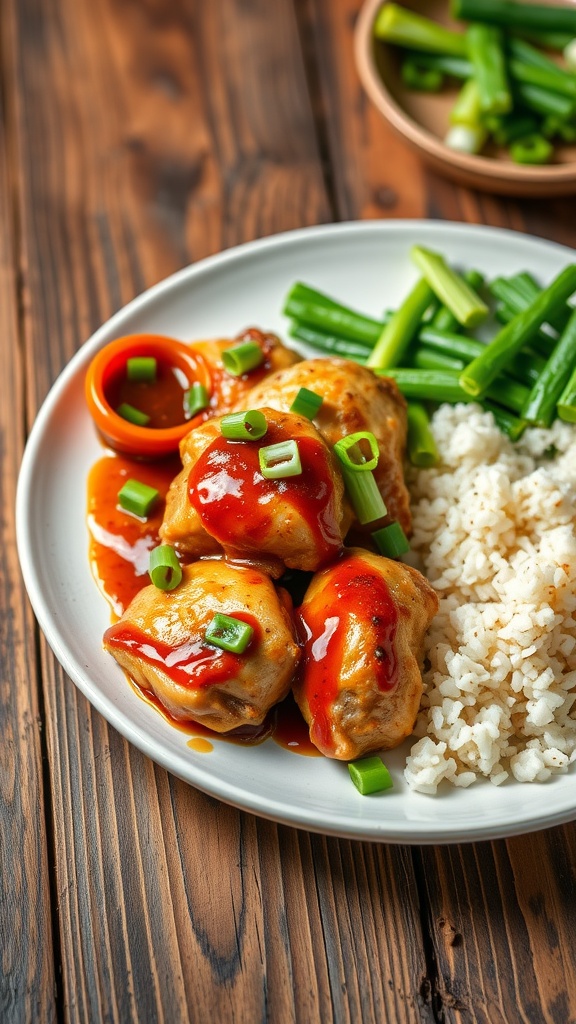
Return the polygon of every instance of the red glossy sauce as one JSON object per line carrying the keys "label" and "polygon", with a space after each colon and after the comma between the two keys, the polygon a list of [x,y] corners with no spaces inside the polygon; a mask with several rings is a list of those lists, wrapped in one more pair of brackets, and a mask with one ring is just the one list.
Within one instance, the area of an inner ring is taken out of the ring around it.
{"label": "red glossy sauce", "polygon": [[328,572],[329,579],[323,590],[313,601],[296,611],[304,648],[302,667],[303,691],[308,703],[312,720],[310,731],[321,750],[330,751],[333,747],[330,726],[332,706],[338,696],[345,644],[354,626],[358,624],[373,645],[369,668],[379,689],[385,692],[393,689],[398,683],[398,668],[394,642],[398,618],[397,608],[384,579],[361,559],[353,556],[344,558]]}
{"label": "red glossy sauce", "polygon": [[[171,481],[178,471],[180,464],[176,458],[157,462],[141,462],[110,453],[99,460],[91,469],[88,480],[88,499],[87,503],[88,527],[90,536],[89,555],[92,572],[100,589],[111,605],[115,615],[120,616],[137,592],[150,582],[148,575],[149,551],[159,543],[158,533],[164,513],[164,500]],[[155,488],[160,492],[159,501],[145,523],[118,507],[117,494],[130,477]]]}
{"label": "red glossy sauce", "polygon": [[116,409],[123,403],[127,403],[150,417],[147,427],[157,429],[164,429],[182,424],[187,418],[184,402],[185,392],[193,383],[184,378],[183,372],[157,358],[157,372],[155,381],[129,381],[124,367],[107,382],[105,388],[106,399],[112,408]]}
{"label": "red glossy sauce", "polygon": [[104,636],[106,643],[112,647],[126,650],[137,655],[140,660],[152,666],[159,667],[177,685],[190,689],[195,689],[218,684],[224,684],[237,676],[251,647],[257,645],[261,638],[261,629],[255,618],[244,611],[231,612],[233,617],[249,624],[255,630],[244,654],[237,655],[206,643],[203,629],[199,627],[197,633],[187,637],[185,642],[175,647],[151,636],[132,624],[121,621],[109,627]]}
{"label": "red glossy sauce", "polygon": [[277,497],[290,504],[307,524],[313,535],[320,562],[324,563],[335,557],[341,545],[340,531],[335,518],[334,490],[324,446],[313,437],[297,437],[303,472],[298,476],[277,480],[267,480],[260,474],[258,453],[261,446],[275,444],[289,438],[287,430],[269,421],[267,434],[260,442],[233,441],[218,436],[200,456],[189,475],[189,498],[207,531],[223,545],[240,549],[259,550],[262,539],[273,527]]}
{"label": "red glossy sauce", "polygon": [[[307,726],[292,696],[287,697],[270,711],[261,725],[253,727],[244,726],[227,733],[218,733],[193,720],[179,720],[174,718],[152,691],[142,689],[129,677],[129,681],[137,695],[162,715],[169,724],[190,736],[206,740],[211,742],[217,740],[243,746],[256,746],[271,738],[280,746],[290,751],[304,756],[321,757],[321,753],[311,742]],[[199,752],[208,752],[206,747]]]}
{"label": "red glossy sauce", "polygon": [[[158,532],[164,512],[164,498],[170,483],[181,467],[177,458],[155,462],[140,462],[109,452],[92,467],[88,481],[88,522],[90,533],[89,556],[94,578],[116,617],[120,616],[136,593],[150,582],[147,572],[149,550],[159,543]],[[218,734],[193,720],[176,720],[151,691],[143,690],[127,675],[129,683],[140,698],[147,702],[173,726],[190,736],[212,741],[218,740],[248,746],[256,745],[270,738],[286,749],[305,756],[322,756],[309,739],[308,728],[291,696],[271,710],[262,726],[241,728],[227,734]],[[160,500],[154,513],[145,524],[117,507],[117,494],[127,478],[136,478],[160,491]]]}

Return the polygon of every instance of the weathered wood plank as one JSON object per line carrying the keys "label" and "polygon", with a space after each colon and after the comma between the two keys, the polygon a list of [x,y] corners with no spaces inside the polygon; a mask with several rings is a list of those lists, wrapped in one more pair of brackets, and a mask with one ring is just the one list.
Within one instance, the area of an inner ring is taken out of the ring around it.
{"label": "weathered wood plank", "polygon": [[8,162],[12,147],[12,111],[5,106],[0,123],[0,335],[2,342],[2,372],[0,376],[0,658],[0,733],[2,740],[0,755],[0,946],[2,962],[0,981],[0,1019],[7,1024],[36,1020],[50,1022],[56,1020],[56,988],[52,936],[51,903],[48,869],[49,845],[46,824],[50,814],[45,807],[42,761],[42,717],[39,697],[36,652],[29,639],[34,633],[32,614],[26,600],[16,552],[14,504],[18,471],[24,442],[24,386],[22,349],[19,327],[18,256],[12,173],[14,166]]}
{"label": "weathered wood plank", "polygon": [[429,920],[438,968],[436,995],[444,1019],[462,1024],[505,1024],[512,1020],[529,1024],[548,1024],[576,1019],[574,880],[576,875],[575,826],[571,825],[501,842],[422,852],[422,871],[429,903]]}
{"label": "weathered wood plank", "polygon": [[353,53],[353,29],[361,3],[357,0],[296,0],[303,44],[308,57],[309,77],[318,131],[325,144],[326,173],[332,190],[336,219],[408,218],[426,216],[426,194],[422,163],[395,134],[368,100],[357,75]]}
{"label": "weathered wood plank", "polygon": [[[22,230],[27,292],[25,320],[32,414],[58,371],[88,333],[132,295],[187,262],[248,238],[332,218],[332,207],[322,174],[292,2],[229,0],[164,4],[159,0],[7,0],[15,26],[13,85],[17,89]],[[208,1006],[216,1020],[308,1020],[379,1021],[386,1015],[400,1024],[431,1021],[431,1008],[419,994],[425,969],[417,898],[409,854],[299,835],[220,805],[173,779],[126,744],[76,693],[43,643],[43,679],[53,800],[65,1018],[69,1020],[154,1021],[196,1020]]]}

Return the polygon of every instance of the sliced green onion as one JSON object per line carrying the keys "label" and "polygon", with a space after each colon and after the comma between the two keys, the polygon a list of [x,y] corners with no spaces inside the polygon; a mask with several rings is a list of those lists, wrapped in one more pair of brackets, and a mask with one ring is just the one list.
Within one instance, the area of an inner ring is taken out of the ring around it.
{"label": "sliced green onion", "polygon": [[480,122],[477,126],[453,125],[448,131],[444,139],[445,145],[450,149],[460,152],[471,154],[476,154],[480,152],[487,138],[487,132],[484,126]]}
{"label": "sliced green onion", "polygon": [[543,87],[523,82],[516,82],[516,93],[524,105],[537,113],[545,116],[552,115],[568,121],[574,115],[574,101],[570,98]]}
{"label": "sliced green onion", "polygon": [[[372,472],[376,467],[379,460],[379,452],[378,443],[373,433],[367,431],[363,431],[348,435],[340,439],[334,446],[334,450],[342,465],[348,470],[354,472]],[[367,442],[370,452],[370,459],[366,458],[362,442]]]}
{"label": "sliced green onion", "polygon": [[567,422],[576,423],[576,368],[572,374],[557,403],[557,409],[559,418]]}
{"label": "sliced green onion", "polygon": [[410,548],[409,542],[399,522],[394,520],[393,522],[372,533],[372,537],[381,554],[386,557],[394,559],[399,557],[407,552]]}
{"label": "sliced green onion", "polygon": [[523,32],[530,31],[543,32],[567,32],[576,33],[576,10],[571,6],[559,6],[551,4],[524,3],[513,0],[452,0],[452,13],[454,17],[470,21],[484,21],[494,24],[499,24],[508,29],[515,29]]}
{"label": "sliced green onion", "polygon": [[150,416],[128,403],[121,403],[116,410],[117,414],[127,421],[139,426],[146,426],[150,420]]}
{"label": "sliced green onion", "polygon": [[260,410],[250,410],[228,414],[222,417],[220,425],[221,434],[226,438],[237,440],[259,440],[266,434],[268,427],[265,415]]}
{"label": "sliced green onion", "polygon": [[442,89],[444,82],[444,76],[441,71],[435,68],[425,68],[418,64],[418,57],[409,56],[402,62],[401,69],[401,76],[404,83],[408,88],[418,91],[431,92],[438,92]]}
{"label": "sliced green onion", "polygon": [[209,403],[209,395],[205,385],[196,380],[186,392],[184,396],[184,409],[186,417],[190,419],[208,407]]}
{"label": "sliced green onion", "polygon": [[254,630],[249,624],[221,613],[216,613],[205,631],[205,642],[224,650],[237,654],[242,654],[248,646],[253,636]]}
{"label": "sliced green onion", "polygon": [[176,588],[182,580],[182,569],[175,550],[171,545],[160,545],[150,551],[149,575],[152,582],[157,588],[166,591],[170,591]]}
{"label": "sliced green onion", "polygon": [[447,264],[443,256],[416,244],[411,250],[411,257],[418,267],[431,288],[441,301],[454,315],[464,327],[475,327],[484,320],[488,313],[488,307],[479,296],[463,278]]}
{"label": "sliced green onion", "polygon": [[420,402],[409,402],[407,415],[408,425],[408,434],[407,447],[410,462],[415,466],[428,467],[435,465],[439,462],[439,453],[430,426],[430,421],[425,408]]}
{"label": "sliced green onion", "polygon": [[518,139],[511,143],[509,150],[510,155],[514,162],[524,165],[540,165],[548,163],[553,153],[553,147],[551,143],[541,135],[534,133],[534,134]]}
{"label": "sliced green onion", "polygon": [[367,795],[393,788],[393,781],[387,768],[379,757],[373,756],[348,763],[348,770],[353,783],[361,795]]}
{"label": "sliced green onion", "polygon": [[298,446],[295,440],[292,439],[264,447],[259,450],[259,463],[262,476],[267,479],[281,479],[301,475],[302,468]]}
{"label": "sliced green onion", "polygon": [[480,104],[483,111],[489,114],[504,114],[512,109],[512,97],[508,83],[503,45],[503,34],[497,26],[474,23],[467,28],[466,39],[468,46],[468,54],[473,65],[480,96]]}
{"label": "sliced green onion", "polygon": [[142,356],[128,358],[126,364],[126,374],[129,381],[147,381],[151,382],[155,381],[157,373],[157,362],[156,357]]}
{"label": "sliced green onion", "polygon": [[[376,369],[383,369],[387,367],[397,365],[416,333],[424,315],[434,299],[434,293],[426,281],[422,279],[417,283],[392,316],[390,320],[384,327],[367,361],[367,366]],[[389,5],[382,9],[387,10]]]}
{"label": "sliced green onion", "polygon": [[529,136],[538,131],[538,122],[535,117],[529,114],[524,114],[520,115],[513,113],[498,119],[498,123],[495,127],[492,133],[495,141],[499,146],[507,146],[518,139]]}
{"label": "sliced green onion", "polygon": [[255,342],[248,340],[240,343],[222,352],[222,362],[226,370],[230,375],[237,376],[241,376],[261,365],[264,360],[264,353],[261,347]]}
{"label": "sliced green onion", "polygon": [[394,3],[387,3],[381,7],[374,23],[373,31],[376,38],[392,44],[418,50],[450,54],[465,57],[467,52],[464,36],[447,29],[436,22],[415,13]]}
{"label": "sliced green onion", "polygon": [[464,80],[470,78],[473,73],[472,65],[466,58],[447,54],[424,52],[412,53],[412,58],[419,67],[426,69],[437,70],[444,74],[455,78]]}
{"label": "sliced green onion", "polygon": [[562,48],[564,57],[568,66],[572,70],[576,70],[576,39],[573,38]]}
{"label": "sliced green onion", "polygon": [[290,407],[290,412],[303,416],[309,420],[313,420],[322,406],[323,400],[322,396],[311,390],[304,387],[301,387]]}
{"label": "sliced green onion", "polygon": [[118,502],[121,508],[143,519],[147,518],[159,497],[159,491],[156,489],[134,479],[128,479],[119,492],[117,496]]}
{"label": "sliced green onion", "polygon": [[341,470],[346,490],[356,516],[360,524],[364,525],[382,518],[387,514],[387,509],[372,471],[362,473],[348,470],[345,465],[341,463]]}
{"label": "sliced green onion", "polygon": [[450,111],[449,119],[451,124],[456,125],[464,125],[470,127],[477,127],[482,117],[482,111],[478,86],[475,78],[471,77],[466,80],[460,90],[453,106]]}

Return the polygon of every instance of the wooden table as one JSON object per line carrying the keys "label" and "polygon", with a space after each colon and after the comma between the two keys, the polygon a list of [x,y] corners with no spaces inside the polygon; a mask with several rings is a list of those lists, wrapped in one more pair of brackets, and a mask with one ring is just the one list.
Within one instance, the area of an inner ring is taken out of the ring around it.
{"label": "wooden table", "polygon": [[510,227],[569,244],[576,241],[573,200],[508,202],[463,190],[430,174],[384,125],[361,91],[352,60],[352,35],[358,0],[1,0],[0,325],[4,362],[0,380],[2,529],[0,606],[0,854],[2,899],[0,903],[1,1024],[28,1022],[262,1022],[454,1022],[570,1024],[576,1020],[576,827],[571,825],[507,841],[440,848],[389,847],[322,838],[238,813],[179,782],[127,744],[87,703],[63,673],[35,626],[18,570],[13,507],[17,472],[27,430],[57,373],[94,329],[130,298],[178,268],[241,241],[304,225],[359,218],[430,217]]}

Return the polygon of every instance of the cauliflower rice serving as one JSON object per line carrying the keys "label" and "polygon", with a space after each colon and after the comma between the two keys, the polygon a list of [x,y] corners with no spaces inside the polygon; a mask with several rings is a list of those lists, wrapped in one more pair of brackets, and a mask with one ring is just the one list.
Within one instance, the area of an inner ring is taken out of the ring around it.
{"label": "cauliflower rice serving", "polygon": [[414,533],[408,561],[427,576],[440,597],[440,608],[426,639],[424,674],[425,692],[405,773],[410,788],[433,795],[443,778],[458,786],[468,786],[484,775],[497,786],[511,775],[518,781],[544,781],[553,774],[566,772],[576,756],[576,427],[557,421],[550,430],[529,429],[515,445],[496,428],[492,416],[473,405],[442,406],[433,417],[432,427],[442,462],[434,468],[408,471],[413,503]]}

